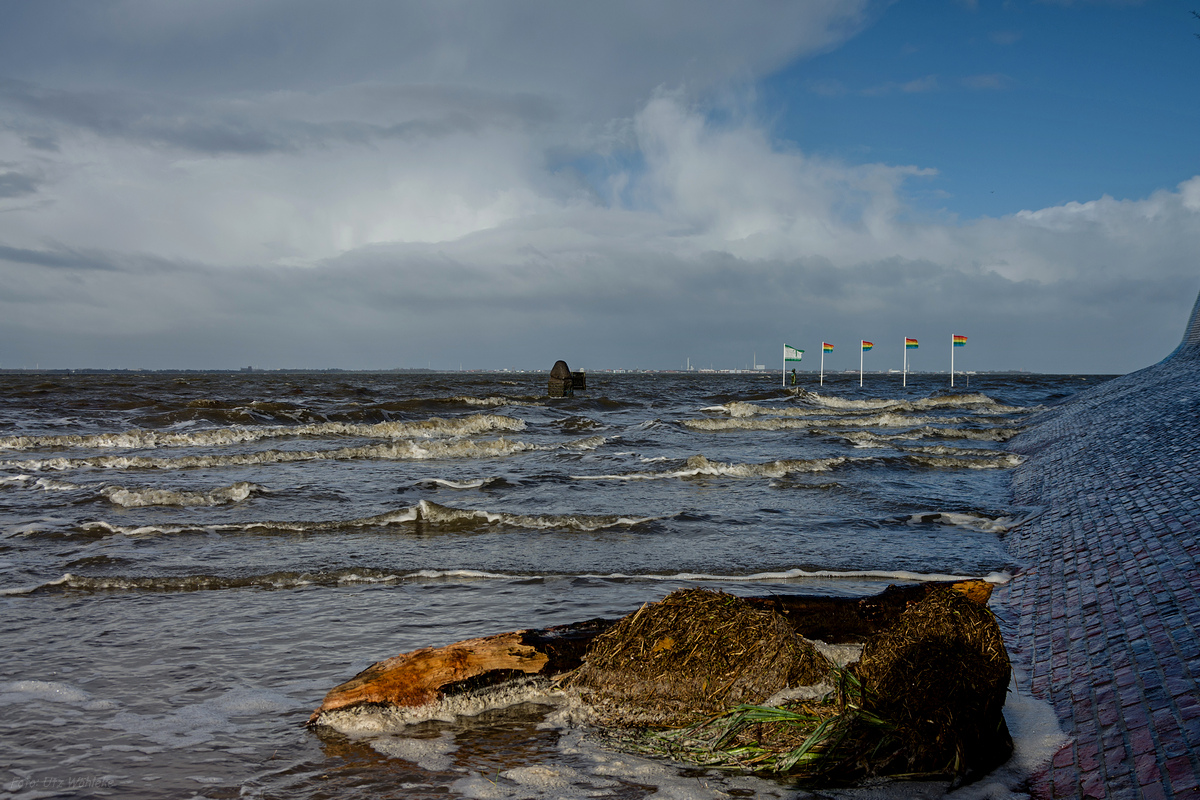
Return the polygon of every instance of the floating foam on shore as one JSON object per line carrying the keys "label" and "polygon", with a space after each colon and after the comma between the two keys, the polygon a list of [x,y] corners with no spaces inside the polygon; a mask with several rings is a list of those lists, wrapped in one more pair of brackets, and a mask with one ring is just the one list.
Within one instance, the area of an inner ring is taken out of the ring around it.
{"label": "floating foam on shore", "polygon": [[958,789],[947,795],[948,800],[1026,800],[1030,796],[1025,787],[1028,777],[1046,766],[1069,738],[1061,729],[1053,707],[1048,703],[1019,691],[1019,672],[1015,668],[1003,712],[1014,744],[1014,752],[1009,761],[975,783]]}
{"label": "floating foam on shore", "polygon": [[472,716],[525,703],[555,705],[562,701],[561,693],[554,689],[548,677],[531,676],[476,690],[451,695],[421,706],[360,706],[323,712],[318,719],[319,724],[353,737],[400,732],[411,725],[432,721],[454,722],[460,716]]}
{"label": "floating foam on shore", "polygon": [[144,714],[121,710],[103,725],[107,728],[139,736],[161,746],[173,749],[188,749],[202,745],[237,729],[236,717],[276,714],[292,710],[297,706],[295,701],[273,690],[243,686],[230,689],[219,696],[196,703],[182,706],[163,714]]}
{"label": "floating foam on shore", "polygon": [[401,759],[415,764],[422,769],[432,772],[447,771],[453,763],[452,754],[458,749],[454,734],[445,730],[439,736],[432,738],[415,738],[404,736],[384,736],[371,739],[369,743],[372,749],[388,757]]}

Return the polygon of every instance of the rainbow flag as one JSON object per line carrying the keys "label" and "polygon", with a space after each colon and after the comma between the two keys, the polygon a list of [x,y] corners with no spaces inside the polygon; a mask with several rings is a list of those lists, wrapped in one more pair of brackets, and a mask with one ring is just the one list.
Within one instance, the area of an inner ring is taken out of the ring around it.
{"label": "rainbow flag", "polygon": [[905,337],[905,349],[917,349],[919,344],[917,339],[909,338]]}
{"label": "rainbow flag", "polygon": [[862,340],[861,344],[863,352],[871,350],[874,346],[872,342]]}
{"label": "rainbow flag", "polygon": [[956,347],[960,347],[965,346],[968,337],[961,335],[952,335],[952,346]]}
{"label": "rainbow flag", "polygon": [[824,353],[831,353],[834,349],[834,345],[827,343],[823,342],[822,345]]}

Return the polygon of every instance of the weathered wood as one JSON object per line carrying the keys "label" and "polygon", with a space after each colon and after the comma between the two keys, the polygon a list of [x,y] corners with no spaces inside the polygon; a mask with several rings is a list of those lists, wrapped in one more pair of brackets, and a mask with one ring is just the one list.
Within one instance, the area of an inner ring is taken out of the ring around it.
{"label": "weathered wood", "polygon": [[540,629],[522,630],[462,641],[439,648],[425,647],[376,663],[330,691],[308,721],[311,726],[323,712],[363,705],[382,704],[408,707],[419,707],[458,693],[502,682],[521,675],[555,675],[575,668],[580,664],[588,646],[595,636],[611,627],[617,620],[598,619]]}
{"label": "weathered wood", "polygon": [[[462,641],[442,647],[425,647],[378,662],[329,692],[308,721],[312,726],[324,712],[364,705],[390,705],[414,708],[466,691],[500,683],[522,675],[552,677],[579,667],[591,641],[618,621],[598,618],[584,622],[539,629],[522,630]],[[922,600],[928,592],[946,583],[929,583],[889,587],[879,594],[861,598],[847,598],[789,595],[743,599],[757,606],[774,610],[786,617],[800,636],[832,643],[859,642],[893,624],[910,604]],[[979,580],[952,584],[976,603],[986,604],[992,586]]]}

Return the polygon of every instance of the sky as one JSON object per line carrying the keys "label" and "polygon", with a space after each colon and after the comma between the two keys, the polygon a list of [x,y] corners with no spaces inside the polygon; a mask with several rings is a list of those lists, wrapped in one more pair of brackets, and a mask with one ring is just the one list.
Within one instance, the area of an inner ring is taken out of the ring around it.
{"label": "sky", "polygon": [[822,341],[834,344],[826,370],[858,369],[861,339],[875,342],[866,369],[900,369],[905,336],[919,339],[909,369],[948,370],[952,333],[969,337],[955,353],[956,369],[1118,374],[1154,364],[1177,347],[1200,289],[1200,20],[1181,2],[1001,0],[547,1],[256,0],[1,0],[0,5],[0,368],[142,368],[546,369],[562,358],[574,369],[782,366],[783,343],[807,350],[803,367],[816,368]]}

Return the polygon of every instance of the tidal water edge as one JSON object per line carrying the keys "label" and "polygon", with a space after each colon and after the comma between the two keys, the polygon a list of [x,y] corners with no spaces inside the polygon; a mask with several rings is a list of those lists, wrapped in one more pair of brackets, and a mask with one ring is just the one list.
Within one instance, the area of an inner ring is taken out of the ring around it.
{"label": "tidal water edge", "polygon": [[623,615],[682,586],[702,585],[739,594],[876,592],[891,582],[971,575],[1001,582],[1019,566],[1005,548],[1005,533],[1037,510],[1012,505],[1008,472],[1020,458],[1004,448],[1033,412],[1104,380],[1094,376],[980,375],[951,391],[947,375],[869,376],[860,390],[857,375],[801,376],[800,387],[780,388],[778,375],[588,374],[588,389],[570,398],[545,398],[545,374],[142,374],[0,376],[0,703],[0,795],[18,797],[503,797],[796,796],[785,784],[682,768],[609,751],[542,704],[527,704],[400,731],[347,734],[301,727],[326,691],[371,663],[406,650],[509,630]]}

